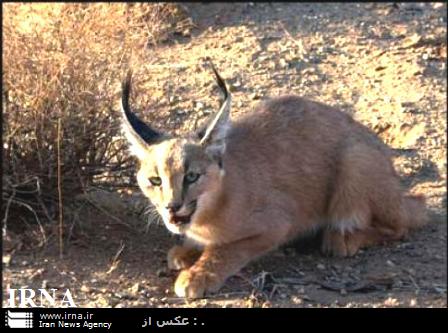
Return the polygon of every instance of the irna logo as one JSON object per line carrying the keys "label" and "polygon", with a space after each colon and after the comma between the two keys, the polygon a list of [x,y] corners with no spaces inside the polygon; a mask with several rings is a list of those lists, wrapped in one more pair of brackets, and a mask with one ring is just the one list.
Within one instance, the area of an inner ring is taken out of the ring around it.
{"label": "irna logo", "polygon": [[37,293],[34,289],[23,288],[19,289],[13,289],[9,288],[9,298],[8,307],[13,308],[17,307],[22,308],[33,307],[31,308],[40,307],[76,307],[71,293],[69,289],[66,289],[63,293],[57,289],[53,288],[48,291],[45,289],[37,289]]}

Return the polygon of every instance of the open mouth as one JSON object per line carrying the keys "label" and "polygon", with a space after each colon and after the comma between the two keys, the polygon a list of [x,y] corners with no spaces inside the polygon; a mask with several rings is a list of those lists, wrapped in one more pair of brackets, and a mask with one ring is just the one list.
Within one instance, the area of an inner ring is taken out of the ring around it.
{"label": "open mouth", "polygon": [[197,201],[192,201],[188,206],[188,208],[192,211],[187,215],[182,216],[176,215],[172,215],[170,218],[170,222],[175,225],[178,226],[184,225],[190,223],[192,215],[194,214],[196,209],[197,203]]}

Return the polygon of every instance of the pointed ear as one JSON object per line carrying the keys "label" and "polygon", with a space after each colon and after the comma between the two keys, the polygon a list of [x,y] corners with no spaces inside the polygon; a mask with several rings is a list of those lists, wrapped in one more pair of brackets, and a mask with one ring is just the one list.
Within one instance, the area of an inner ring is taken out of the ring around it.
{"label": "pointed ear", "polygon": [[131,88],[132,71],[129,70],[125,79],[122,83],[122,95],[121,104],[123,132],[130,143],[130,151],[140,159],[143,159],[146,147],[160,140],[163,136],[162,134],[156,131],[139,119],[131,110],[129,104],[129,99]]}
{"label": "pointed ear", "polygon": [[206,125],[197,132],[200,139],[200,143],[205,147],[207,151],[213,155],[225,153],[225,138],[227,133],[230,128],[230,119],[231,97],[224,81],[218,73],[211,61],[210,64],[214,73],[216,81],[224,95],[224,101],[221,106],[219,111],[211,119]]}

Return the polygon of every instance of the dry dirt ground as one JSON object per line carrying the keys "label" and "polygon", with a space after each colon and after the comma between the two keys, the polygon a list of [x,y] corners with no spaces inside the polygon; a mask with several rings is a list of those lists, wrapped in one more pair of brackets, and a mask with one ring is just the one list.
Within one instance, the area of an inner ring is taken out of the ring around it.
{"label": "dry dirt ground", "polygon": [[319,235],[288,244],[243,269],[239,275],[232,277],[219,293],[204,299],[189,302],[176,297],[172,288],[176,273],[166,270],[166,252],[177,240],[160,224],[146,222],[155,219],[135,212],[141,210],[142,201],[133,199],[139,192],[136,188],[132,197],[120,199],[117,195],[97,192],[79,203],[79,216],[72,222],[63,260],[59,258],[54,238],[41,250],[29,249],[25,241],[5,242],[3,282],[4,289],[25,287],[70,288],[77,306],[94,307],[410,307],[446,307],[447,264],[446,213],[446,26],[446,4],[340,4],[264,3],[206,4],[184,4],[187,15],[191,16],[196,26],[148,52],[146,70],[152,74],[147,78],[134,77],[141,90],[152,91],[145,97],[149,109],[158,109],[153,115],[156,127],[182,132],[187,130],[217,107],[219,98],[210,71],[203,67],[204,58],[209,55],[228,82],[234,98],[233,118],[249,111],[260,99],[286,93],[296,94],[337,106],[376,131],[396,152],[395,164],[404,184],[413,192],[426,195],[432,218],[431,223],[402,242],[367,249],[348,259],[328,258],[319,253]]}

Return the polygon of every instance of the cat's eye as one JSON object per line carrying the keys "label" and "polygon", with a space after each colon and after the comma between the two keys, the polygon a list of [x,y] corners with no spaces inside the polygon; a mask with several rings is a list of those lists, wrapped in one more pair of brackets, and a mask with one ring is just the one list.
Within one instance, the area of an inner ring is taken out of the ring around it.
{"label": "cat's eye", "polygon": [[185,176],[185,181],[188,183],[193,183],[197,181],[200,176],[200,174],[198,173],[192,172],[188,172]]}
{"label": "cat's eye", "polygon": [[150,177],[149,179],[150,183],[154,186],[160,186],[162,183],[162,181],[160,177]]}

